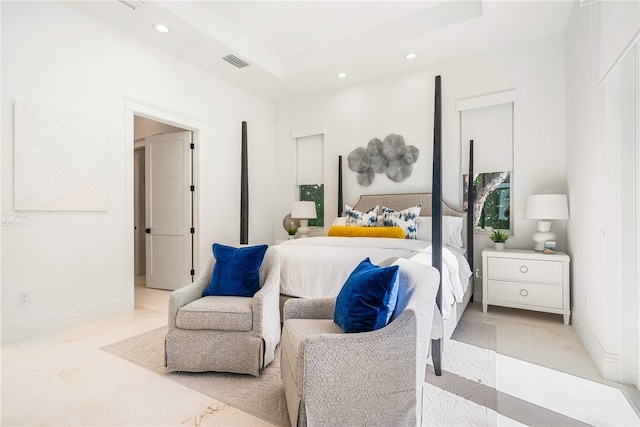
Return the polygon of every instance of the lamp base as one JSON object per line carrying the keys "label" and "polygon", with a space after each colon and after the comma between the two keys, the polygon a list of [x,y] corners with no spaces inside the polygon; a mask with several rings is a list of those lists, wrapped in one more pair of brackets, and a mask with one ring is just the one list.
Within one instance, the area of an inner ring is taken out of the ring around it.
{"label": "lamp base", "polygon": [[310,229],[308,226],[308,219],[300,219],[300,226],[297,231],[299,239],[300,238],[302,238],[309,237]]}
{"label": "lamp base", "polygon": [[550,231],[551,225],[551,221],[538,221],[538,231],[532,235],[532,239],[536,242],[534,250],[538,252],[543,252],[545,241],[555,241],[556,237],[555,233]]}

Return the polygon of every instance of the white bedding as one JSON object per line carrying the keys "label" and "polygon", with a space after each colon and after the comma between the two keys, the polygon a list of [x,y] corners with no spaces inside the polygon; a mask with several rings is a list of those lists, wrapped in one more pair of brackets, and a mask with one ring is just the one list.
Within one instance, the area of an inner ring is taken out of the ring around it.
{"label": "white bedding", "polygon": [[[348,276],[361,261],[369,257],[372,263],[377,264],[390,257],[412,258],[418,262],[431,265],[431,245],[429,241],[384,238],[334,237],[312,237],[286,241],[274,247],[281,255],[282,263],[280,292],[288,296],[311,298],[337,296]],[[444,247],[443,252],[443,272],[442,276],[443,300],[442,308],[444,320],[448,317],[452,305],[456,302],[461,302],[468,285],[468,279],[472,274],[461,249]]]}

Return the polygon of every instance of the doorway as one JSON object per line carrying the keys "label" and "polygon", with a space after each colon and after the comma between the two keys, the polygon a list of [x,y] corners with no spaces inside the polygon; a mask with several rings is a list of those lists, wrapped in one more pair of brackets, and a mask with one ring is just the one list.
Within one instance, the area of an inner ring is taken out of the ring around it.
{"label": "doorway", "polygon": [[194,150],[193,131],[143,116],[134,115],[134,175],[134,213],[134,265],[135,283],[150,288],[170,290],[177,289],[191,282],[195,274],[194,260],[195,244],[194,207],[195,189],[193,169],[194,163]]}

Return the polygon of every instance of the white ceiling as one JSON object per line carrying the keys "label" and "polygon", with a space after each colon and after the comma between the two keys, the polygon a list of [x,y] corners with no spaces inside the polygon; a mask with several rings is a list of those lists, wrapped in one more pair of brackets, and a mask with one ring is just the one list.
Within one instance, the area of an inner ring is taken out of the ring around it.
{"label": "white ceiling", "polygon": [[[103,1],[67,1],[68,5],[225,80],[273,102],[317,92],[330,90],[423,67],[432,64],[564,31],[574,2],[570,0],[520,0],[334,1],[162,1],[146,0],[135,10],[116,0]],[[230,53],[247,62],[250,66],[239,69],[221,59]],[[153,23],[164,23],[172,29],[167,35],[153,30]],[[403,58],[407,52],[414,52],[419,56],[411,62]],[[338,72],[349,73],[346,79],[336,78]]]}

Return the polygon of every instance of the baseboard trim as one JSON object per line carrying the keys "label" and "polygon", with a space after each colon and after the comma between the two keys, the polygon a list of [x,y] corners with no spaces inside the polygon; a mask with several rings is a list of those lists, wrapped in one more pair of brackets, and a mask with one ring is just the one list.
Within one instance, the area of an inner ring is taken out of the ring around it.
{"label": "baseboard trim", "polygon": [[17,341],[52,332],[65,328],[119,314],[130,312],[134,309],[134,301],[126,298],[120,298],[101,303],[52,314],[42,316],[25,320],[4,323],[0,329],[1,335],[0,342],[4,344]]}
{"label": "baseboard trim", "polygon": [[572,325],[600,373],[604,379],[620,383],[621,361],[621,355],[619,354],[606,352],[598,340],[585,323],[576,310],[572,310]]}
{"label": "baseboard trim", "polygon": [[474,291],[473,295],[474,301],[475,302],[481,303],[483,298],[483,290],[481,285],[479,286],[474,286]]}
{"label": "baseboard trim", "polygon": [[621,388],[622,393],[629,402],[630,405],[640,418],[640,390],[634,386],[626,384],[623,384]]}

